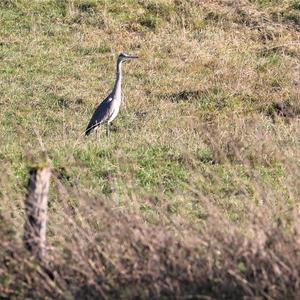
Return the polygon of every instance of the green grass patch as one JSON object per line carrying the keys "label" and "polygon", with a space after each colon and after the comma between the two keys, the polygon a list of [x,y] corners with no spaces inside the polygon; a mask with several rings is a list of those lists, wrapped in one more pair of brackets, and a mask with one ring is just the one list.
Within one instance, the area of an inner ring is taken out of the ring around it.
{"label": "green grass patch", "polygon": [[138,149],[136,153],[137,163],[138,164],[136,173],[136,177],[139,184],[144,188],[148,190],[151,190],[155,188],[162,187],[164,191],[168,192],[176,190],[178,188],[182,187],[182,183],[187,180],[188,175],[186,170],[182,161],[181,155],[177,153],[172,149],[162,146],[164,147],[154,147],[144,148]]}

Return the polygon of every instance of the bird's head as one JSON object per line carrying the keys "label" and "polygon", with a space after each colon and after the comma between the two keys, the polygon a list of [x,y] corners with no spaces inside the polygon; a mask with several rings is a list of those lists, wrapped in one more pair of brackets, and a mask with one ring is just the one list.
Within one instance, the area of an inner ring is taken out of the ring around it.
{"label": "bird's head", "polygon": [[138,58],[138,56],[131,55],[123,53],[121,53],[118,58],[119,61],[121,62],[129,60]]}

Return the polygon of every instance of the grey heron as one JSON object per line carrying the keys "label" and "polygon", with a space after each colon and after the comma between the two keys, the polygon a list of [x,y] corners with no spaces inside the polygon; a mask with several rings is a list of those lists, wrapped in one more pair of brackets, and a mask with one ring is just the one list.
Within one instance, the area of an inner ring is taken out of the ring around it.
{"label": "grey heron", "polygon": [[92,131],[97,129],[101,124],[106,123],[107,125],[106,130],[106,134],[109,135],[109,125],[116,117],[118,115],[121,103],[121,92],[122,72],[121,68],[123,62],[129,60],[134,59],[139,57],[122,53],[121,53],[118,57],[116,67],[116,78],[114,86],[111,93],[102,101],[95,111],[85,131],[85,135],[88,136]]}

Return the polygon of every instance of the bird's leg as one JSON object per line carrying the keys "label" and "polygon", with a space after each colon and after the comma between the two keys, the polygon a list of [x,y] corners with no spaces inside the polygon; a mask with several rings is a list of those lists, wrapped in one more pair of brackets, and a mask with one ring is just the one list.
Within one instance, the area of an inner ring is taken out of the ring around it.
{"label": "bird's leg", "polygon": [[107,122],[106,129],[106,136],[109,137],[109,122]]}
{"label": "bird's leg", "polygon": [[98,128],[94,131],[96,131],[96,140],[98,144],[99,142],[99,132]]}

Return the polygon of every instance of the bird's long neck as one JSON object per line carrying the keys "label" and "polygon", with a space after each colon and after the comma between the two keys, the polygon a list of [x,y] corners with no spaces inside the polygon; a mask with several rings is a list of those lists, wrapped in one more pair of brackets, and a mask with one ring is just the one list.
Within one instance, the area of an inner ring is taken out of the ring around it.
{"label": "bird's long neck", "polygon": [[122,71],[121,66],[122,68],[122,62],[118,60],[117,62],[116,69],[116,79],[115,84],[113,89],[113,93],[117,96],[121,97],[121,87],[122,75]]}

